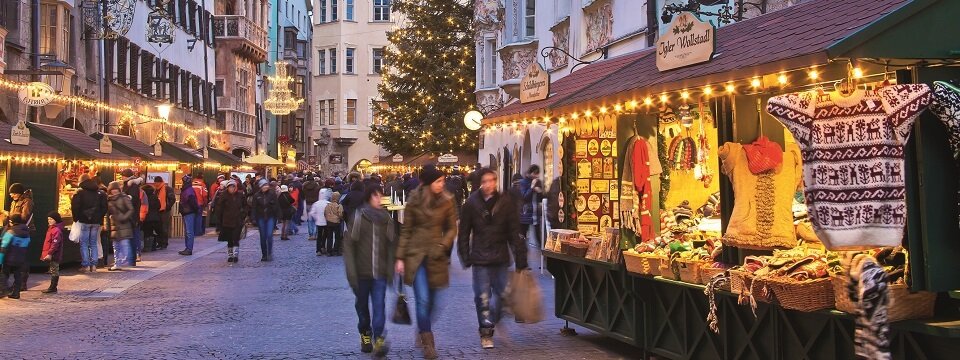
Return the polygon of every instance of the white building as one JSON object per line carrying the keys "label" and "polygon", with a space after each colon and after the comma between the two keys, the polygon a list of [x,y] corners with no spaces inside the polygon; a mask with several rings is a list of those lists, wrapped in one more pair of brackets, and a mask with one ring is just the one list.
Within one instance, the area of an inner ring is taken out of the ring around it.
{"label": "white building", "polygon": [[384,50],[389,44],[386,34],[396,24],[389,0],[314,0],[314,19],[312,48],[314,60],[313,79],[313,114],[314,124],[312,130],[319,161],[324,173],[345,172],[363,159],[377,164],[382,149],[369,139],[370,127],[378,121],[377,109],[386,105],[379,101],[378,86],[381,80]]}

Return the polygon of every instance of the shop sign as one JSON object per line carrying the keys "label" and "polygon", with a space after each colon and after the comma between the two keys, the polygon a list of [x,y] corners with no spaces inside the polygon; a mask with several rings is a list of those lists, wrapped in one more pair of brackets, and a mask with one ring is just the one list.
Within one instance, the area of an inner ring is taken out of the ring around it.
{"label": "shop sign", "polygon": [[161,157],[163,153],[161,141],[157,141],[153,146],[153,155],[157,157]]}
{"label": "shop sign", "polygon": [[709,61],[715,50],[715,27],[710,23],[699,20],[692,12],[682,12],[667,27],[665,32],[661,34],[657,42],[657,53],[656,64],[660,72]]}
{"label": "shop sign", "polygon": [[438,158],[438,162],[441,163],[454,163],[458,162],[458,157],[454,155],[450,154],[444,154],[439,157]]}
{"label": "shop sign", "polygon": [[526,70],[520,84],[520,102],[525,103],[537,101],[546,99],[549,94],[549,89],[550,83],[549,74],[538,62],[534,61],[530,65]]}
{"label": "shop sign", "polygon": [[99,141],[99,152],[104,154],[108,154],[112,153],[112,142],[106,134],[103,134],[103,135]]}
{"label": "shop sign", "polygon": [[10,143],[17,145],[29,145],[30,137],[30,131],[26,124],[24,120],[20,120],[16,125],[12,127],[10,137]]}
{"label": "shop sign", "polygon": [[308,161],[309,165],[316,165],[317,163],[317,159],[316,155],[309,155],[308,157]]}
{"label": "shop sign", "polygon": [[341,154],[330,154],[329,157],[328,162],[331,164],[342,164],[343,162],[343,155]]}
{"label": "shop sign", "polygon": [[42,82],[31,82],[19,90],[18,95],[20,102],[29,106],[40,107],[47,105],[54,99],[56,93],[50,85]]}
{"label": "shop sign", "polygon": [[395,163],[398,163],[403,162],[404,158],[401,154],[397,154],[392,157],[392,161]]}

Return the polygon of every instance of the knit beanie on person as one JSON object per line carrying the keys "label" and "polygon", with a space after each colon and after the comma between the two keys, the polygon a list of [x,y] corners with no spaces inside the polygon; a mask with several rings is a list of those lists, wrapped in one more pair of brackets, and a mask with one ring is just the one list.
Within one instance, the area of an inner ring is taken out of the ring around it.
{"label": "knit beanie on person", "polygon": [[122,190],[122,183],[119,181],[112,181],[114,182],[110,182],[107,188],[107,191],[108,193],[115,189],[123,191]]}
{"label": "knit beanie on person", "polygon": [[48,213],[47,216],[48,217],[54,220],[55,223],[62,223],[63,221],[61,215],[56,211],[52,211]]}
{"label": "knit beanie on person", "polygon": [[8,192],[11,194],[23,194],[27,191],[24,185],[20,183],[13,183],[10,187]]}
{"label": "knit beanie on person", "polygon": [[437,169],[435,165],[431,164],[428,164],[423,166],[419,176],[421,183],[428,186],[444,175],[441,171]]}
{"label": "knit beanie on person", "polygon": [[270,184],[269,183],[266,179],[260,179],[257,183],[258,188],[261,188]]}

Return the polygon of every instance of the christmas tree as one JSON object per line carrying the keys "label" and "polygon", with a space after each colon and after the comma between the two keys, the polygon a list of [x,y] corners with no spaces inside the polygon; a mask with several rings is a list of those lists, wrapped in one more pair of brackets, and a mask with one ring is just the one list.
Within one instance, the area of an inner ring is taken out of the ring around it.
{"label": "christmas tree", "polygon": [[478,134],[467,129],[462,120],[465,113],[475,108],[475,99],[473,94],[475,70],[472,22],[472,8],[467,0],[394,0],[392,9],[399,15],[401,27],[387,33],[391,46],[385,50],[385,66],[379,90],[380,96],[387,106],[382,108],[379,124],[375,124],[370,135],[371,140],[393,153],[416,154],[427,152],[437,154],[476,149]]}

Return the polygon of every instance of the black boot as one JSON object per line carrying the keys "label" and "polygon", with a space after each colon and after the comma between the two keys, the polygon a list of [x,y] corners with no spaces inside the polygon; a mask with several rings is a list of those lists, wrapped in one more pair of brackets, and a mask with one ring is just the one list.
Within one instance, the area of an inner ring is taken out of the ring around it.
{"label": "black boot", "polygon": [[25,271],[24,271],[22,275],[22,281],[20,284],[20,291],[28,291],[28,286],[27,286],[29,274],[29,272]]}
{"label": "black boot", "polygon": [[51,280],[50,284],[48,288],[41,291],[41,292],[45,294],[50,293],[57,293],[57,288],[59,280],[59,276],[54,275],[56,276],[51,276]]}

